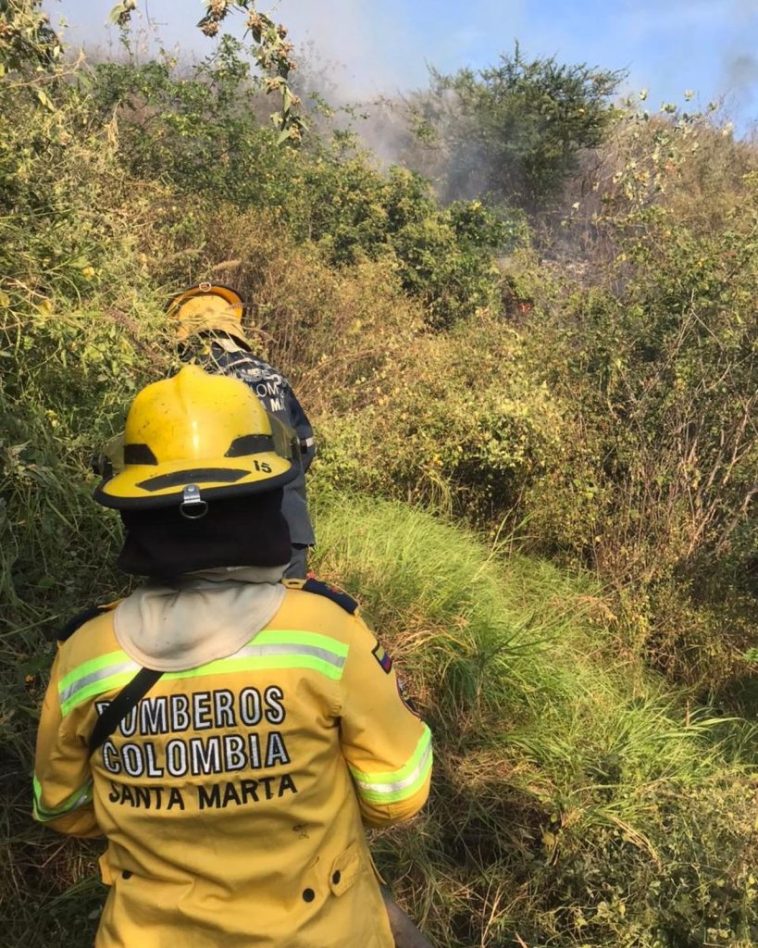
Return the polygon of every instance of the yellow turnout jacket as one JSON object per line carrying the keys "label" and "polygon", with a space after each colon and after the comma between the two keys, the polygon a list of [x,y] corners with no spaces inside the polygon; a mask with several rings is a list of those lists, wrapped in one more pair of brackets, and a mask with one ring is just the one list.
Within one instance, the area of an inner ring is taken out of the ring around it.
{"label": "yellow turnout jacket", "polygon": [[265,946],[280,948],[390,948],[393,943],[361,822],[380,827],[411,817],[427,799],[432,758],[430,731],[402,701],[391,661],[361,619],[339,604],[324,586],[320,594],[290,587],[272,619],[238,652],[201,666],[164,674],[91,759],[86,746],[99,714],[141,667],[118,646],[110,610],[91,618],[60,646],[42,711],[36,754],[34,816],[58,831],[81,836],[106,835],[109,845],[100,862],[104,881],[111,886],[95,943],[102,948],[211,948]]}

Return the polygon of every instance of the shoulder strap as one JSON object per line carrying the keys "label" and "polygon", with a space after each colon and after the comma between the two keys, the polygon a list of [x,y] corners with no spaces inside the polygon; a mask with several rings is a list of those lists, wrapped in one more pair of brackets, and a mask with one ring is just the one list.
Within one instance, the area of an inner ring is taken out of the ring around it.
{"label": "shoulder strap", "polygon": [[333,585],[312,577],[304,579],[285,579],[281,581],[288,589],[296,589],[322,596],[329,599],[351,614],[356,613],[359,603],[343,590]]}
{"label": "shoulder strap", "polygon": [[58,642],[62,643],[67,640],[82,626],[92,619],[106,612],[113,610],[118,604],[120,600],[106,604],[100,604],[84,609],[72,618],[68,620],[56,636]]}
{"label": "shoulder strap", "polygon": [[120,723],[146,694],[157,680],[162,676],[164,672],[143,668],[124,687],[98,718],[88,743],[88,749],[90,756],[112,735]]}

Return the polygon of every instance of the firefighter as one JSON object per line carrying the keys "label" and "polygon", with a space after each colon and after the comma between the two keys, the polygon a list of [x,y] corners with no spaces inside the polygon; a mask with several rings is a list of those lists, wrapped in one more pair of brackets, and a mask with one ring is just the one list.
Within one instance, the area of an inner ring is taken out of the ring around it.
{"label": "firefighter", "polygon": [[286,573],[288,577],[305,578],[307,569],[307,550],[316,543],[307,505],[305,475],[316,453],[316,445],[312,427],[287,378],[276,369],[252,353],[252,345],[244,334],[242,323],[245,312],[243,300],[237,292],[222,285],[202,283],[184,291],[172,299],[168,307],[168,317],[175,327],[182,360],[200,365],[207,371],[235,377],[246,383],[256,394],[266,410],[295,431],[300,445],[302,470],[285,488],[282,508],[290,529],[292,554]]}
{"label": "firefighter", "polygon": [[353,599],[316,579],[282,581],[291,542],[281,508],[282,491],[299,473],[295,458],[277,451],[270,419],[248,386],[188,365],[172,378],[149,385],[134,400],[126,420],[123,469],[106,473],[95,492],[96,501],[121,513],[126,535],[118,563],[126,572],[149,578],[124,600],[85,611],[64,629],[43,707],[35,751],[34,818],[61,832],[78,836],[104,835],[109,843],[101,861],[102,878],[111,887],[95,938],[98,948],[121,946],[204,948],[221,945],[302,948],[390,948],[394,943],[362,825],[385,826],[412,817],[428,796],[432,756],[430,731],[401,698],[392,661],[357,613]]}

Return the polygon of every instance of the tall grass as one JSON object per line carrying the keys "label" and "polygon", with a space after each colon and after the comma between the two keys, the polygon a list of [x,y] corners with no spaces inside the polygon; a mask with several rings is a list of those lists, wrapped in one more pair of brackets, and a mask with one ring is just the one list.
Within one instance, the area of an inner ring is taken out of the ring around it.
{"label": "tall grass", "polygon": [[[432,804],[414,828],[397,829],[376,840],[381,866],[441,945],[664,945],[751,944],[758,933],[755,897],[755,833],[749,808],[756,802],[755,731],[690,708],[618,645],[599,591],[586,577],[568,575],[539,560],[514,555],[503,561],[467,532],[401,505],[342,498],[319,511],[320,570],[358,594],[380,637],[393,652],[434,731],[437,755]],[[733,731],[742,752],[729,751],[724,740]]]}

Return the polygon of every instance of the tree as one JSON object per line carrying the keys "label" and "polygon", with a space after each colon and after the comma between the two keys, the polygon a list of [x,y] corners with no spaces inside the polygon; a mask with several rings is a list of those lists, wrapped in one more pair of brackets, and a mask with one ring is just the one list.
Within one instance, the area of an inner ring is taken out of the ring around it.
{"label": "tree", "polygon": [[623,72],[588,68],[587,64],[561,65],[554,58],[525,60],[517,43],[513,55],[502,55],[498,66],[478,72],[466,68],[447,76],[432,69],[430,90],[418,94],[411,104],[418,132],[437,147],[437,172],[442,197],[448,200],[487,197],[492,201],[516,206],[533,213],[549,205],[575,167],[580,150],[598,146],[616,111],[608,101],[624,76]]}

